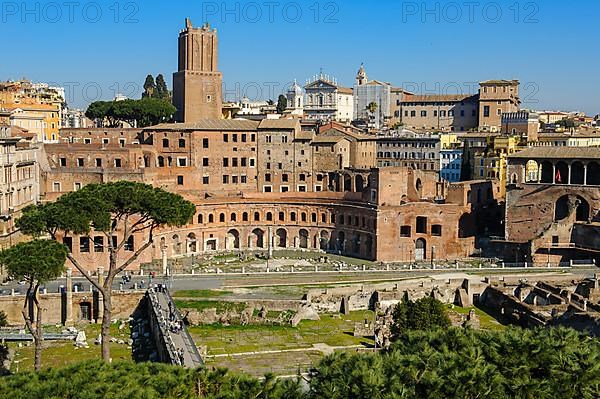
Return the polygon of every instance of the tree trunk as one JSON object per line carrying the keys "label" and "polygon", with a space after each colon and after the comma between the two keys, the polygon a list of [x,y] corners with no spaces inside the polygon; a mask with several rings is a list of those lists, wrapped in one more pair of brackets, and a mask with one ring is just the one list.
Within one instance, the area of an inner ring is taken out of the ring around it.
{"label": "tree trunk", "polygon": [[103,314],[101,330],[101,343],[102,357],[104,361],[109,362],[111,361],[110,354],[110,336],[111,316],[111,312],[112,308],[111,303],[112,289],[111,291],[112,281],[111,282],[107,289],[106,286],[103,295]]}

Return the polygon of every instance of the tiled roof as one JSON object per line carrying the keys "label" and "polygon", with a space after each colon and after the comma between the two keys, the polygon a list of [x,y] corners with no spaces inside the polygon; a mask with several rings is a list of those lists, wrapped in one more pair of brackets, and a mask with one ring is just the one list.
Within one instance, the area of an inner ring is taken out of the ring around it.
{"label": "tiled roof", "polygon": [[511,155],[510,158],[527,159],[534,159],[538,158],[553,159],[600,159],[600,147],[531,147]]}
{"label": "tiled roof", "polygon": [[298,119],[265,119],[260,122],[258,129],[294,129],[300,127],[300,123]]}
{"label": "tiled roof", "polygon": [[517,80],[486,80],[488,81],[484,81],[480,82],[480,84],[489,85],[489,84],[502,85],[510,85],[517,84],[520,82]]}
{"label": "tiled roof", "polygon": [[345,137],[340,135],[341,136],[325,135],[317,135],[312,141],[311,143],[336,143],[342,140],[347,140],[349,139]]}
{"label": "tiled roof", "polygon": [[190,123],[179,123],[161,124],[149,127],[143,130],[167,130],[171,131],[194,130],[232,131],[247,131],[256,130],[260,122],[241,119],[233,119],[229,120],[223,119],[208,119]]}

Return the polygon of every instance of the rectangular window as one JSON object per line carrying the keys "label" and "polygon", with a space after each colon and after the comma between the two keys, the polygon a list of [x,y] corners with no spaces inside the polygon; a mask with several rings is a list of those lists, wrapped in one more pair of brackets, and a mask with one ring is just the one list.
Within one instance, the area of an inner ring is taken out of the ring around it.
{"label": "rectangular window", "polygon": [[238,141],[238,136],[237,134],[233,134],[232,137],[233,140],[231,141],[236,142]]}
{"label": "rectangular window", "polygon": [[80,253],[89,253],[90,251],[90,241],[89,237],[80,237]]}
{"label": "rectangular window", "polygon": [[74,185],[74,191],[77,191],[81,189],[82,185],[80,182],[75,182]]}
{"label": "rectangular window", "polygon": [[411,226],[405,225],[406,226],[401,226],[400,231],[400,236],[403,237],[411,237]]}
{"label": "rectangular window", "polygon": [[208,138],[203,138],[202,143],[202,145],[204,149],[208,149],[209,147],[209,142]]}
{"label": "rectangular window", "polygon": [[223,184],[228,184],[229,182],[229,175],[223,175],[222,178]]}
{"label": "rectangular window", "polygon": [[67,159],[65,158],[60,158],[59,163],[61,167],[66,167],[67,163]]}
{"label": "rectangular window", "polygon": [[94,252],[104,252],[104,237],[100,236],[96,236],[95,238],[94,236]]}
{"label": "rectangular window", "polygon": [[122,165],[121,159],[119,158],[115,158],[114,160],[114,164],[116,168],[120,168]]}
{"label": "rectangular window", "polygon": [[124,246],[124,250],[127,251],[131,252],[134,251],[134,237],[132,236],[130,236],[126,242]]}
{"label": "rectangular window", "polygon": [[246,142],[247,140],[247,134],[241,134],[241,140],[242,142]]}
{"label": "rectangular window", "polygon": [[119,140],[120,147],[125,147],[126,141],[125,139],[121,138]]}
{"label": "rectangular window", "polygon": [[243,157],[242,157],[240,161],[241,165],[241,167],[246,167],[247,165],[247,158]]}
{"label": "rectangular window", "polygon": [[228,167],[229,165],[229,158],[223,158],[223,167]]}
{"label": "rectangular window", "polygon": [[416,219],[416,232],[419,234],[427,234],[427,217],[418,216]]}
{"label": "rectangular window", "polygon": [[209,176],[203,176],[202,181],[202,183],[206,185],[209,184]]}
{"label": "rectangular window", "polygon": [[265,176],[265,181],[270,182],[271,182],[271,175],[270,173],[266,173]]}
{"label": "rectangular window", "polygon": [[227,142],[229,141],[229,137],[228,134],[223,134],[223,142]]}
{"label": "rectangular window", "polygon": [[242,175],[241,177],[240,175],[240,180],[242,184],[243,184],[247,183],[247,177],[246,175]]}
{"label": "rectangular window", "polygon": [[187,158],[183,157],[182,158],[178,158],[178,166],[181,167],[186,167],[187,165]]}
{"label": "rectangular window", "polygon": [[53,185],[53,191],[56,192],[60,192],[61,190],[61,184],[58,182],[54,182]]}
{"label": "rectangular window", "polygon": [[83,167],[84,165],[84,158],[78,158],[77,161],[77,166],[79,167]]}
{"label": "rectangular window", "polygon": [[179,185],[183,185],[184,183],[184,177],[180,175],[181,176],[177,176],[177,184]]}
{"label": "rectangular window", "polygon": [[484,117],[489,117],[490,115],[490,107],[488,106],[484,106]]}
{"label": "rectangular window", "polygon": [[232,184],[238,184],[238,177],[237,175],[233,175],[232,178]]}
{"label": "rectangular window", "polygon": [[434,236],[442,236],[442,226],[440,225],[432,225],[431,230],[431,235]]}
{"label": "rectangular window", "polygon": [[238,165],[238,158],[232,158],[232,167],[237,167]]}
{"label": "rectangular window", "polygon": [[255,167],[255,160],[254,158],[250,158],[249,166],[251,167]]}
{"label": "rectangular window", "polygon": [[205,158],[207,157],[203,158],[202,163],[202,164],[204,167],[208,167],[209,165],[209,158]]}
{"label": "rectangular window", "polygon": [[96,167],[102,167],[102,160],[101,158],[97,158],[96,157],[95,162]]}

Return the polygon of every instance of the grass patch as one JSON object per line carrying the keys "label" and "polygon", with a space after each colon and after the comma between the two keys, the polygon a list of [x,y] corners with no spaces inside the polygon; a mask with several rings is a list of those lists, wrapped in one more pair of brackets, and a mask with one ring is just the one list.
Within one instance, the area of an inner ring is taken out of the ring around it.
{"label": "grass patch", "polygon": [[[73,341],[45,341],[42,353],[42,368],[55,367],[59,367],[88,360],[97,359],[101,359],[101,349],[100,345],[95,345],[94,341],[100,333],[100,324],[83,324],[76,327],[85,331],[89,348],[76,348]],[[11,371],[33,371],[34,353],[34,345],[25,346],[19,347],[17,343],[12,342],[8,344],[10,349],[14,350],[15,354],[11,366]],[[116,343],[111,343],[110,346],[112,360],[132,360],[132,353],[128,346]],[[118,325],[111,324],[111,336],[126,341],[130,338],[130,331],[128,326],[122,330],[118,330]],[[54,326],[48,326],[47,332],[55,330]]]}
{"label": "grass patch", "polygon": [[233,311],[242,312],[246,307],[246,303],[240,303],[220,301],[198,300],[174,300],[175,304],[178,309],[193,309],[198,311],[202,311],[213,308],[216,309],[217,313],[222,313],[228,311]]}
{"label": "grass patch", "polygon": [[175,291],[173,294],[173,297],[178,298],[214,298],[226,296],[232,294],[232,291],[216,290],[183,290],[179,291]]}
{"label": "grass patch", "polygon": [[253,325],[245,325],[225,326],[218,324],[188,327],[197,345],[207,346],[208,355],[237,353],[259,351],[311,348],[313,344],[324,343],[331,346],[346,346],[362,344],[370,345],[373,339],[353,336],[354,324],[358,322],[362,322],[366,319],[373,320],[373,311],[354,311],[350,315],[326,314],[321,315],[321,320],[313,321],[304,319],[297,327],[285,326]]}

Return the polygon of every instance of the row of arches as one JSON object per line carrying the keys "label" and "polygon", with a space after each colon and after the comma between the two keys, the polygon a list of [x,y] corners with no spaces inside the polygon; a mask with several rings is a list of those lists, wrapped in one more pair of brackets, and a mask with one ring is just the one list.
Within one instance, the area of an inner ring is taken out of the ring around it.
{"label": "row of arches", "polygon": [[[526,165],[526,182],[532,183],[551,184],[591,185],[600,186],[600,163],[593,161],[589,162],[585,162],[577,160],[570,162],[561,160],[557,162],[545,161],[539,163],[534,160],[529,160]],[[516,183],[517,175],[512,175],[512,182]]]}
{"label": "row of arches", "polygon": [[332,211],[325,212],[321,211],[305,212],[307,211],[292,211],[280,210],[256,211],[234,211],[214,213],[198,213],[196,217],[196,222],[201,225],[214,224],[248,223],[259,222],[273,222],[317,224],[334,224],[361,227],[364,229],[373,229],[375,225],[375,221],[372,217],[357,213],[336,213]]}
{"label": "row of arches", "polygon": [[257,227],[248,231],[233,228],[226,231],[223,236],[211,234],[202,241],[195,232],[191,232],[184,236],[177,233],[160,238],[160,249],[174,256],[217,251],[254,250],[264,250],[270,247],[274,249],[314,249],[369,258],[374,256],[374,244],[373,235],[369,233],[321,230],[300,228],[295,234],[286,228],[278,228],[273,230]]}

